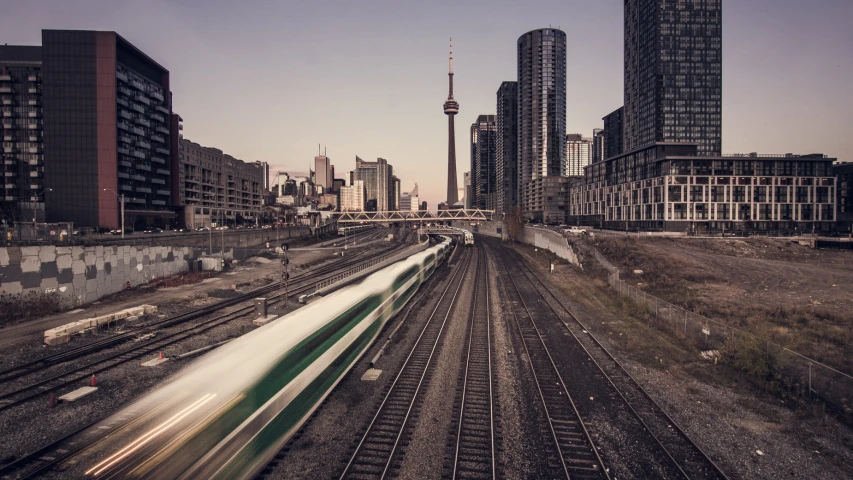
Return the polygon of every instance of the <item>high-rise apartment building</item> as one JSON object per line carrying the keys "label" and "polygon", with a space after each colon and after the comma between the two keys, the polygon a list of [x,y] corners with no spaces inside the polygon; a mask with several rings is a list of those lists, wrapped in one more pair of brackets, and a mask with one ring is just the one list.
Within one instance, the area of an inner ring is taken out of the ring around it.
{"label": "high-rise apartment building", "polygon": [[182,183],[180,190],[181,203],[185,206],[183,222],[186,227],[192,228],[240,224],[255,224],[263,208],[265,168],[262,162],[244,162],[224,153],[218,149],[199,145],[186,139],[181,139],[179,150],[180,176]]}
{"label": "high-rise apartment building", "polygon": [[78,226],[120,227],[119,195],[124,195],[127,223],[171,223],[175,216],[171,208],[171,162],[175,160],[171,148],[171,96],[168,71],[136,47],[114,32],[43,30],[42,36],[45,172],[45,187],[53,189],[46,199],[46,221],[74,221]]}
{"label": "high-rise apartment building", "polygon": [[[565,175],[566,95],[566,36],[563,31],[552,28],[543,28],[526,33],[517,40],[517,67],[518,93],[517,97],[518,137],[518,184],[517,191],[524,192],[527,182],[544,177]],[[521,199],[523,214],[529,218],[536,216],[527,203],[525,194]],[[544,205],[537,201],[535,205]]]}
{"label": "high-rise apartment building", "polygon": [[626,0],[624,4],[624,128],[623,151],[627,152],[659,142],[697,143],[699,155],[715,156],[721,154],[722,56],[722,0]]}
{"label": "high-rise apartment building", "polygon": [[512,206],[518,205],[518,199],[517,188],[518,184],[517,171],[518,167],[517,158],[517,125],[517,82],[506,81],[502,83],[497,92],[496,126],[497,130],[496,142],[496,184],[497,192],[495,209],[497,213],[509,213]]}
{"label": "high-rise apartment building", "polygon": [[468,203],[472,208],[495,210],[497,190],[497,154],[496,145],[498,133],[495,115],[479,115],[476,122],[471,125],[470,132],[471,166],[470,175],[471,188],[470,193],[471,197]]}
{"label": "high-rise apartment building", "polygon": [[366,188],[363,180],[354,180],[350,186],[341,187],[339,192],[340,204],[340,212],[360,212],[365,210],[365,206]]}
{"label": "high-rise apartment building", "polygon": [[0,134],[2,138],[2,177],[0,181],[0,222],[21,221],[44,221],[44,162],[42,117],[42,47],[24,46],[0,46]]}
{"label": "high-rise apartment building", "polygon": [[389,200],[389,210],[395,211],[400,210],[401,184],[400,179],[395,175],[391,175],[391,186]]}
{"label": "high-rise apartment building", "polygon": [[365,201],[366,205],[375,205],[376,211],[385,211],[389,210],[389,206],[393,201],[392,168],[385,159],[377,158],[377,162],[367,162],[356,156],[356,167],[351,173],[351,182],[359,180],[363,180],[366,190],[366,194]]}
{"label": "high-rise apartment building", "polygon": [[604,117],[603,116],[604,126],[604,159],[614,157],[623,153],[623,106]]}
{"label": "high-rise apartment building", "polygon": [[567,160],[566,169],[567,176],[578,176],[583,175],[583,168],[592,163],[593,145],[593,138],[584,137],[580,134],[575,133],[566,135],[566,156]]}
{"label": "high-rise apartment building", "polygon": [[597,128],[593,130],[593,136],[592,159],[592,163],[597,163],[605,159],[604,153],[605,151],[604,144],[605,146],[605,135],[603,129]]}

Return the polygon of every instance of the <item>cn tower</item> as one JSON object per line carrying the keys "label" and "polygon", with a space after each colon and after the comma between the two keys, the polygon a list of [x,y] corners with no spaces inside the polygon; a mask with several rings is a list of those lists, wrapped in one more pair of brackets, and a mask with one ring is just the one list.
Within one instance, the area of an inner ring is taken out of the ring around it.
{"label": "cn tower", "polygon": [[453,99],[453,86],[452,37],[450,43],[449,72],[449,94],[444,106],[444,112],[448,117],[449,134],[448,153],[448,170],[447,193],[447,204],[448,208],[452,208],[458,201],[455,141],[455,137],[454,116],[458,113],[459,107],[458,103]]}

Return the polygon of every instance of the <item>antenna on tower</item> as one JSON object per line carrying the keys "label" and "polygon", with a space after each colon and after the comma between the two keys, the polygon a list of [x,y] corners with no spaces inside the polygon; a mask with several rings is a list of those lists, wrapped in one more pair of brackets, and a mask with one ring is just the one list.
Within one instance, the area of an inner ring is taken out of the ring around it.
{"label": "antenna on tower", "polygon": [[321,153],[321,145],[322,144],[318,143],[318,157]]}

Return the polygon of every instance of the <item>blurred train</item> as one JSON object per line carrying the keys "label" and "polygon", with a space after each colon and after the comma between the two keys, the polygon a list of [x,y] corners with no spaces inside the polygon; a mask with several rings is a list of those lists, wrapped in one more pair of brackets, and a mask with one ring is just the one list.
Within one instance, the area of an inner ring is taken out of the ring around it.
{"label": "blurred train", "polygon": [[347,235],[362,230],[373,228],[373,225],[355,225],[357,226],[339,227],[338,231],[338,235],[341,236]]}
{"label": "blurred train", "polygon": [[438,243],[267,325],[240,337],[204,356],[185,369],[170,382],[88,430],[93,435],[108,432],[76,458],[75,463],[84,466],[86,477],[235,479],[253,477],[267,464],[369,347],[389,319],[398,312],[448,255],[451,243],[447,237],[438,237]]}

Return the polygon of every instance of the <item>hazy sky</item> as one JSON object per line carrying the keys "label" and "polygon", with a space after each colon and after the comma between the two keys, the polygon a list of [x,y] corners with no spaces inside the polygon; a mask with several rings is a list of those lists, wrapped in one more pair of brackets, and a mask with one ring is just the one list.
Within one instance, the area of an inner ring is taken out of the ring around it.
{"label": "hazy sky", "polygon": [[[516,79],[516,39],[527,31],[552,25],[567,33],[567,131],[591,135],[603,116],[622,105],[622,0],[510,1],[320,1],[149,0],[133,2],[110,0],[4,0],[0,22],[0,43],[39,45],[41,28],[114,30],[170,70],[175,109],[184,119],[184,137],[248,161],[270,161],[273,171],[305,171],[321,143],[326,147],[339,177],[354,167],[354,157],[388,159],[407,191],[418,181],[421,195],[432,207],[446,195],[447,121],[441,107],[447,95],[447,45],[450,35],[454,40],[455,97],[461,104],[456,126],[459,185],[470,164],[468,129],[479,114],[494,114],[499,82]],[[853,154],[853,0],[723,0],[723,152],[802,153],[822,152],[851,162]]]}

